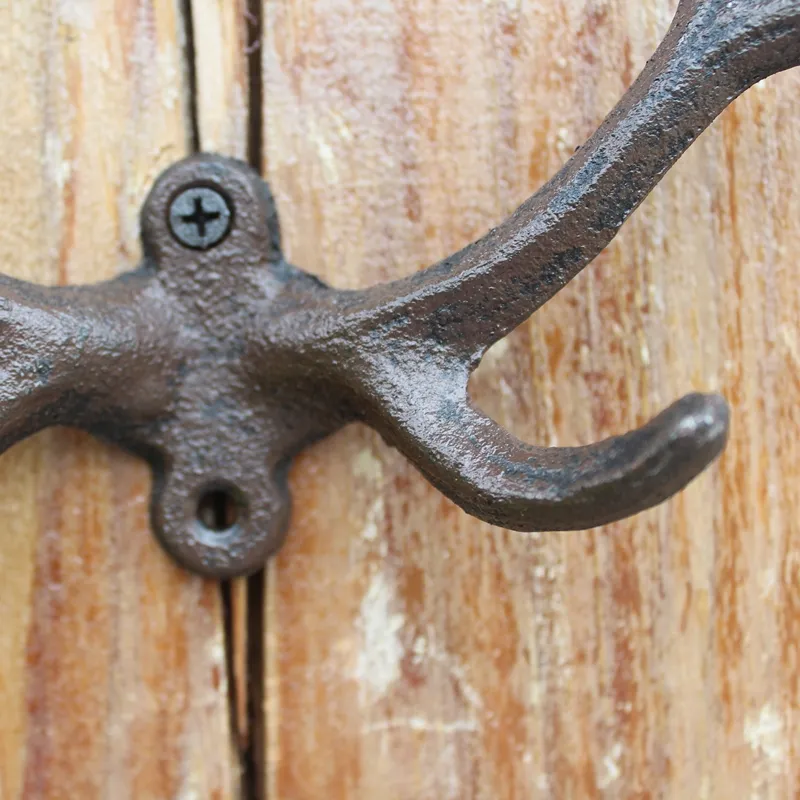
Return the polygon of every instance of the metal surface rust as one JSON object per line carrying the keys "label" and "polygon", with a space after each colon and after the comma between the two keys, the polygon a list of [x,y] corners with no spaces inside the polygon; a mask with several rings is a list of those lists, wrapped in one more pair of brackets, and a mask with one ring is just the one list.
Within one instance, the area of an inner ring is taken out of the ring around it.
{"label": "metal surface rust", "polygon": [[594,135],[549,183],[484,238],[436,265],[400,281],[360,291],[338,291],[286,262],[281,253],[278,220],[269,188],[247,165],[217,156],[197,155],[174,165],[158,179],[142,209],[143,262],[138,270],[97,286],[45,288],[0,276],[3,371],[0,375],[0,450],[50,425],[77,426],[146,458],[153,468],[152,520],[156,534],[170,554],[192,571],[221,578],[254,572],[282,544],[289,516],[288,465],[301,449],[352,421],[366,422],[406,455],[436,487],[473,516],[516,530],[573,530],[608,523],[649,508],[680,490],[720,453],[727,437],[728,409],[721,396],[687,395],[639,430],[583,448],[541,448],[522,443],[470,405],[467,381],[489,346],[518,326],[594,259],[683,152],[734,98],[764,77],[800,64],[800,0],[682,0],[667,37],[635,83]]}

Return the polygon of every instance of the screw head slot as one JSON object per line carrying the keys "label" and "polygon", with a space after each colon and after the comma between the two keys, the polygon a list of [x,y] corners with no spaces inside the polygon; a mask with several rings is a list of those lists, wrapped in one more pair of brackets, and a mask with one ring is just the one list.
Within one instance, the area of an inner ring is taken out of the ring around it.
{"label": "screw head slot", "polygon": [[174,237],[184,246],[199,250],[207,250],[219,244],[227,235],[231,226],[232,210],[228,200],[219,191],[207,186],[194,186],[183,190],[172,201],[169,208],[169,226]]}

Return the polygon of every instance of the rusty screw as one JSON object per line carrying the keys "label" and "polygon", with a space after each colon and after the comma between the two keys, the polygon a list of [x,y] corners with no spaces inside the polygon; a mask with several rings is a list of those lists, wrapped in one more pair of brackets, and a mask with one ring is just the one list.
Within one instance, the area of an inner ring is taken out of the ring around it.
{"label": "rusty screw", "polygon": [[194,186],[184,190],[175,197],[170,206],[169,219],[171,232],[180,243],[192,249],[207,250],[219,244],[226,236],[230,229],[231,217],[231,208],[225,197],[214,189],[204,186]]}

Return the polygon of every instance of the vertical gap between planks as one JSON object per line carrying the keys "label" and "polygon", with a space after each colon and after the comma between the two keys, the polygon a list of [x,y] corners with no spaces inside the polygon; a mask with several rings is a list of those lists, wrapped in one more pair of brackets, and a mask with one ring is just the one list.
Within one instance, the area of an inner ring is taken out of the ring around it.
{"label": "vertical gap between planks", "polygon": [[242,771],[243,796],[250,800],[266,800],[267,796],[265,773],[266,734],[264,668],[265,658],[264,623],[264,608],[267,570],[262,570],[248,580],[248,646],[247,650],[249,687],[248,700],[248,708],[251,732],[247,748],[242,757]]}
{"label": "vertical gap between planks", "polygon": [[[266,733],[265,704],[265,633],[264,624],[267,572],[265,568],[247,580],[247,685],[249,690],[247,696],[247,714],[250,734],[247,749],[242,753],[243,783],[243,795],[250,800],[266,800],[267,794],[265,775]],[[248,107],[248,133],[247,152],[249,162],[260,174],[264,175],[263,139],[264,98],[263,93],[262,60],[263,27],[264,23],[262,0],[245,0],[245,12],[247,20],[247,57],[249,98]]]}
{"label": "vertical gap between planks", "polygon": [[200,133],[199,126],[197,80],[196,57],[196,49],[194,35],[192,0],[181,0],[181,7],[183,24],[184,44],[189,122],[189,148],[194,154],[200,150]]}
{"label": "vertical gap between planks", "polygon": [[248,161],[260,174],[264,174],[263,133],[264,110],[262,62],[263,20],[262,0],[246,0],[248,77],[249,87],[248,122]]}
{"label": "vertical gap between planks", "polygon": [[[243,754],[243,786],[249,800],[266,800],[267,795],[265,779],[264,762],[266,747],[266,723],[264,711],[265,689],[264,663],[265,657],[264,626],[264,607],[267,569],[263,569],[247,580],[247,611],[248,635],[247,646],[248,712],[250,735],[247,749]],[[263,175],[264,168],[263,153],[263,95],[262,62],[263,16],[262,0],[245,0],[245,12],[247,19],[247,57],[249,94],[248,113],[248,159],[251,166]]]}

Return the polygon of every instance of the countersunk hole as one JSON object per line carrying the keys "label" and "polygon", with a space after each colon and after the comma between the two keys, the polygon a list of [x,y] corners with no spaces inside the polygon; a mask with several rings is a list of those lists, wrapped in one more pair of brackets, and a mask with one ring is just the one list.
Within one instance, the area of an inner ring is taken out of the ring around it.
{"label": "countersunk hole", "polygon": [[197,513],[198,521],[207,529],[215,533],[225,533],[232,529],[240,519],[241,513],[241,504],[232,490],[221,488],[214,488],[202,493],[198,504]]}

